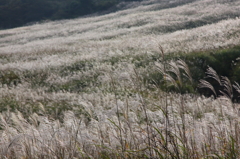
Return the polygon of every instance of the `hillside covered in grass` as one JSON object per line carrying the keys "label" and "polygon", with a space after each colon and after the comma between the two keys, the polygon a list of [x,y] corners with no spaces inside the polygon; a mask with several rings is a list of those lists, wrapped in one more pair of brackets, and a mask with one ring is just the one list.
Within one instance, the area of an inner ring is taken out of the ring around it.
{"label": "hillside covered in grass", "polygon": [[33,0],[0,0],[0,29],[4,29],[17,27],[25,25],[29,25],[41,21],[57,20],[75,18],[81,16],[85,16],[91,14],[104,14],[116,11],[129,6],[141,0]]}
{"label": "hillside covered in grass", "polygon": [[55,21],[0,31],[0,158],[155,158],[239,158],[240,134],[239,98],[240,92],[240,18],[240,1],[234,0],[193,0],[180,3],[176,0],[170,2],[155,0],[148,0],[132,4],[124,9],[110,14],[67,20]]}

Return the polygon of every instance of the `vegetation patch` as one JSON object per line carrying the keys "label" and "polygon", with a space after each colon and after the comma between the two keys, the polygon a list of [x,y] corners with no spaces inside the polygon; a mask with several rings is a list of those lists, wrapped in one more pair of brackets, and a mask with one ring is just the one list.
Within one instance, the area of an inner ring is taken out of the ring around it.
{"label": "vegetation patch", "polygon": [[16,84],[21,83],[21,79],[19,75],[17,75],[19,74],[15,72],[10,70],[6,70],[8,71],[0,71],[0,83],[4,85],[4,84],[8,86],[13,85],[18,85]]}
{"label": "vegetation patch", "polygon": [[72,64],[67,66],[63,66],[59,71],[61,76],[65,76],[71,74],[73,74],[75,72],[84,72],[92,69],[93,67],[94,61],[78,61]]}
{"label": "vegetation patch", "polygon": [[[235,46],[235,47],[223,49],[206,51],[202,52],[196,52],[185,54],[180,53],[176,54],[169,54],[165,55],[165,61],[162,61],[160,54],[156,54],[151,56],[146,56],[142,55],[134,58],[133,62],[137,68],[143,67],[144,68],[148,68],[148,74],[143,74],[144,80],[149,84],[157,84],[161,89],[166,90],[164,80],[163,75],[153,68],[154,61],[155,62],[165,63],[169,63],[175,60],[181,59],[186,62],[189,68],[193,80],[192,83],[187,82],[188,80],[183,77],[183,82],[184,84],[181,90],[186,93],[186,92],[191,93],[197,93],[198,91],[206,95],[212,94],[205,89],[206,93],[197,89],[198,84],[200,79],[204,79],[206,75],[205,73],[208,67],[212,67],[217,73],[218,71],[219,76],[227,76],[233,84],[235,82],[240,83],[240,77],[238,76],[240,64],[240,59],[239,61],[240,53],[240,46]],[[171,91],[175,90],[172,86],[167,88]],[[214,86],[214,80],[213,83]]]}

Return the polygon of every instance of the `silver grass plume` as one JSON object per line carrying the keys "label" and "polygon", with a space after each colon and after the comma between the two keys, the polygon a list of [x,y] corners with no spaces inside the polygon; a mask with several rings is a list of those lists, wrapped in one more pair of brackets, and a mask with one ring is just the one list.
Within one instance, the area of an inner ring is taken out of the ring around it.
{"label": "silver grass plume", "polygon": [[240,85],[236,82],[234,82],[233,87],[233,89],[234,87],[236,91],[240,94]]}
{"label": "silver grass plume", "polygon": [[23,125],[25,124],[22,124],[26,122],[20,120],[23,119],[21,117],[18,113],[17,116],[15,113],[11,113],[11,119],[14,124],[14,128],[18,130],[20,132],[24,132],[25,129]]}
{"label": "silver grass plume", "polygon": [[164,66],[162,63],[156,62],[155,65],[157,66],[157,70],[162,74],[164,74],[165,73]]}
{"label": "silver grass plume", "polygon": [[0,114],[0,126],[6,130],[8,130],[9,126],[6,120],[2,114]]}
{"label": "silver grass plume", "polygon": [[173,78],[172,76],[166,73],[164,75],[163,73],[164,79],[165,77],[165,80],[169,82],[168,86],[169,86],[173,85],[175,88],[180,89],[177,83]]}
{"label": "silver grass plume", "polygon": [[215,79],[219,84],[220,85],[222,85],[222,83],[220,79],[220,78],[216,72],[212,67],[208,67],[206,74],[207,74],[207,77]]}
{"label": "silver grass plume", "polygon": [[160,51],[161,55],[164,61],[165,56],[164,58],[164,52],[163,47],[159,44],[158,43],[158,47]]}
{"label": "silver grass plume", "polygon": [[177,88],[179,89],[179,88],[176,81],[174,80],[172,76],[165,72],[164,67],[164,65],[160,63],[155,63],[156,67],[157,65],[157,70],[163,75],[164,81],[165,79],[168,83],[169,81],[168,86],[172,85]]}
{"label": "silver grass plume", "polygon": [[222,89],[226,92],[220,91],[222,94],[230,99],[232,99],[233,95],[232,85],[230,81],[227,77],[223,76],[222,77],[222,81],[221,79],[222,85],[224,88]]}
{"label": "silver grass plume", "polygon": [[212,89],[212,91],[216,97],[217,97],[217,96],[216,92],[214,88],[208,81],[204,80],[201,79],[199,84],[198,87],[201,88],[209,88],[211,91]]}
{"label": "silver grass plume", "polygon": [[169,62],[170,68],[169,67],[168,72],[171,72],[175,74],[179,83],[180,87],[182,87],[182,81],[180,71],[178,66],[176,62],[172,61]]}
{"label": "silver grass plume", "polygon": [[190,70],[188,66],[183,60],[179,59],[178,61],[177,59],[177,63],[178,67],[182,69],[185,73],[183,75],[189,79],[191,83],[193,83],[192,76]]}

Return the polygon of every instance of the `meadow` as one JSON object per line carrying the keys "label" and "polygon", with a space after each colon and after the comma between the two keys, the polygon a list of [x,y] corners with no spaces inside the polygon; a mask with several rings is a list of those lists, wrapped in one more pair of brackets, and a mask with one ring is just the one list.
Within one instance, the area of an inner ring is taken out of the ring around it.
{"label": "meadow", "polygon": [[[90,158],[184,158],[240,158],[240,152],[240,106],[237,101],[240,94],[239,78],[240,72],[240,0],[174,0],[169,2],[157,0],[148,0],[133,3],[125,9],[110,14],[85,17],[68,20],[52,21],[28,26],[5,30],[0,30],[0,152],[0,158],[41,158],[45,159]],[[228,58],[233,57],[228,64],[231,69],[231,77],[227,77],[224,73],[220,75],[215,70],[221,71],[228,67],[212,58],[218,55],[227,55],[222,61],[228,62]],[[204,66],[202,76],[199,76],[195,61]],[[195,59],[194,64],[187,60],[190,55]],[[206,63],[202,59],[206,59],[211,63]],[[202,95],[200,90],[206,90]]]}

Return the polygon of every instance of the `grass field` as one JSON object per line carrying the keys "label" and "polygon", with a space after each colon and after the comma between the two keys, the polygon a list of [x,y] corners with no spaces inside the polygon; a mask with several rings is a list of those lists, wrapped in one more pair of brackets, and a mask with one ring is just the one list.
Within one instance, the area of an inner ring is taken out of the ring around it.
{"label": "grass field", "polygon": [[[240,67],[240,0],[182,0],[165,1],[150,0],[129,4],[127,9],[104,15],[98,15],[67,20],[48,22],[7,30],[0,30],[0,158],[50,158],[54,159],[81,158],[223,158],[240,158],[240,132],[240,105],[233,100],[240,95],[240,87],[237,83],[219,75],[209,66],[205,75],[209,78],[199,81],[193,81],[192,75],[198,72],[191,72],[193,67],[188,67],[183,59],[173,58],[179,55],[193,55],[198,53],[210,55],[216,52],[234,52],[234,59],[230,65],[235,72],[232,79],[239,79]],[[193,85],[197,85],[201,88],[210,92],[208,97],[200,94]]]}

